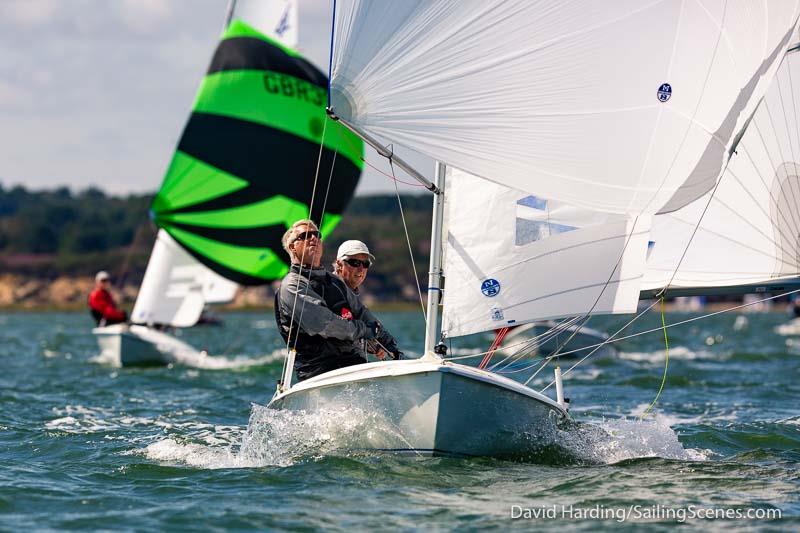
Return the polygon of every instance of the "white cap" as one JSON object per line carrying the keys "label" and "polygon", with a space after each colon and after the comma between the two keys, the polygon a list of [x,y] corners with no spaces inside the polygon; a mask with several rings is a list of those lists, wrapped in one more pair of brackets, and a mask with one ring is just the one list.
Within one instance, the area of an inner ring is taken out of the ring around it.
{"label": "white cap", "polygon": [[104,271],[100,271],[96,273],[95,279],[96,281],[109,280],[110,278],[108,272]]}
{"label": "white cap", "polygon": [[368,255],[371,261],[375,262],[375,257],[370,253],[366,244],[358,240],[349,240],[342,243],[338,249],[337,256],[337,260],[340,259],[360,254],[364,254]]}

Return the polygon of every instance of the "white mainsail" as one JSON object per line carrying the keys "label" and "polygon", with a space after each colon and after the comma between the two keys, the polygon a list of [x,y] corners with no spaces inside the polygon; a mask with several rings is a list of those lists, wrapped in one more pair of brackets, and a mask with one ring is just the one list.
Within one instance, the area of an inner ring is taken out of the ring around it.
{"label": "white mainsail", "polygon": [[197,277],[201,281],[203,297],[206,304],[216,304],[229,303],[235,298],[239,285],[219,275],[215,272],[198,263],[198,267],[202,267],[202,274]]}
{"label": "white mainsail", "polygon": [[206,304],[232,302],[239,285],[218,275],[197,261],[172,239],[167,232],[160,229],[130,318],[134,323],[167,325],[175,327],[190,327],[195,325],[199,319]]}
{"label": "white mainsail", "polygon": [[638,215],[680,208],[708,191],[721,173],[732,145],[766,89],[799,17],[797,0],[726,3],[715,1],[524,2],[455,0],[384,2],[344,0],[337,2],[331,80],[331,107],[339,117],[370,135],[389,139],[440,161],[512,188],[597,211]]}
{"label": "white mainsail", "polygon": [[446,336],[456,336],[539,320],[592,313],[633,313],[637,307],[650,227],[650,216],[633,217],[596,212],[554,202],[496,184],[454,169],[449,169],[447,179],[448,189],[445,198],[448,231],[445,252],[446,286],[441,327]]}
{"label": "white mainsail", "polygon": [[204,307],[203,286],[201,278],[207,270],[185,251],[163,230],[159,231],[130,319],[135,323],[168,325],[176,327],[190,327],[196,324]]}
{"label": "white mainsail", "polygon": [[790,53],[785,58],[769,90],[760,104],[728,165],[712,198],[711,192],[676,212],[655,216],[651,238],[652,244],[643,286],[645,290],[660,289],[672,281],[669,287],[675,290],[733,286],[783,280],[800,277],[800,54]]}

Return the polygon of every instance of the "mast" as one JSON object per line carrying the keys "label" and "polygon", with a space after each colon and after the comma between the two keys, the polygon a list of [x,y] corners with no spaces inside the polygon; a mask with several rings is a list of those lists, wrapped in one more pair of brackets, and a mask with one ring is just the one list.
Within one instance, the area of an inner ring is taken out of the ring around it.
{"label": "mast", "polygon": [[439,312],[439,305],[441,300],[442,256],[443,236],[444,198],[446,167],[445,163],[437,162],[435,171],[434,184],[438,192],[434,195],[433,204],[429,272],[427,295],[428,294],[424,353],[423,357],[431,357],[442,358],[434,353],[434,348],[440,335],[438,324]]}

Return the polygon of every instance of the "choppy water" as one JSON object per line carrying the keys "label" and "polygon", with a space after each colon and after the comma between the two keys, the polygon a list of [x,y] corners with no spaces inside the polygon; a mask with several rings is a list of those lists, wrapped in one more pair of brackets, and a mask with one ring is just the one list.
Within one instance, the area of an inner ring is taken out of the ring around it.
{"label": "choppy water", "polygon": [[[337,452],[355,434],[385,430],[366,408],[309,418],[265,409],[281,369],[280,345],[270,313],[225,315],[226,327],[188,330],[183,339],[218,356],[197,362],[197,367],[123,369],[100,365],[86,314],[0,314],[0,529],[114,529],[131,530],[264,529],[465,529],[513,527],[592,530],[619,526],[622,518],[656,518],[654,525],[665,528],[683,520],[702,529],[796,529],[800,526],[800,338],[777,335],[772,329],[788,319],[780,313],[748,315],[748,327],[734,330],[735,314],[723,315],[670,330],[669,376],[653,418],[638,420],[661,384],[665,352],[661,333],[625,341],[616,357],[590,361],[564,380],[574,417],[589,424],[563,434],[571,457],[548,464],[490,459],[414,458]],[[418,314],[384,313],[382,317],[409,354],[418,351],[423,339]],[[779,520],[710,521],[692,518],[712,508],[782,512]],[[459,355],[487,348],[491,338],[479,335],[459,341],[453,348]],[[511,520],[512,510],[546,513],[546,518]],[[593,321],[592,327],[612,331],[623,319]],[[636,324],[641,329],[661,324],[655,313]],[[551,380],[549,373],[533,382],[541,387]],[[670,314],[667,318],[672,323],[688,315]]]}

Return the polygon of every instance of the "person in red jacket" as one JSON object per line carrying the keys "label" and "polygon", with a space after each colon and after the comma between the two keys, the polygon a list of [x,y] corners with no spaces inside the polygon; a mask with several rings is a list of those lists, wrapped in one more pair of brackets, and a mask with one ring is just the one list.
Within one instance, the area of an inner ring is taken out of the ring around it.
{"label": "person in red jacket", "polygon": [[89,296],[88,302],[91,313],[98,326],[110,325],[124,322],[128,319],[125,311],[118,309],[108,288],[110,287],[110,278],[108,272],[101,271],[96,274],[95,281],[95,287]]}

